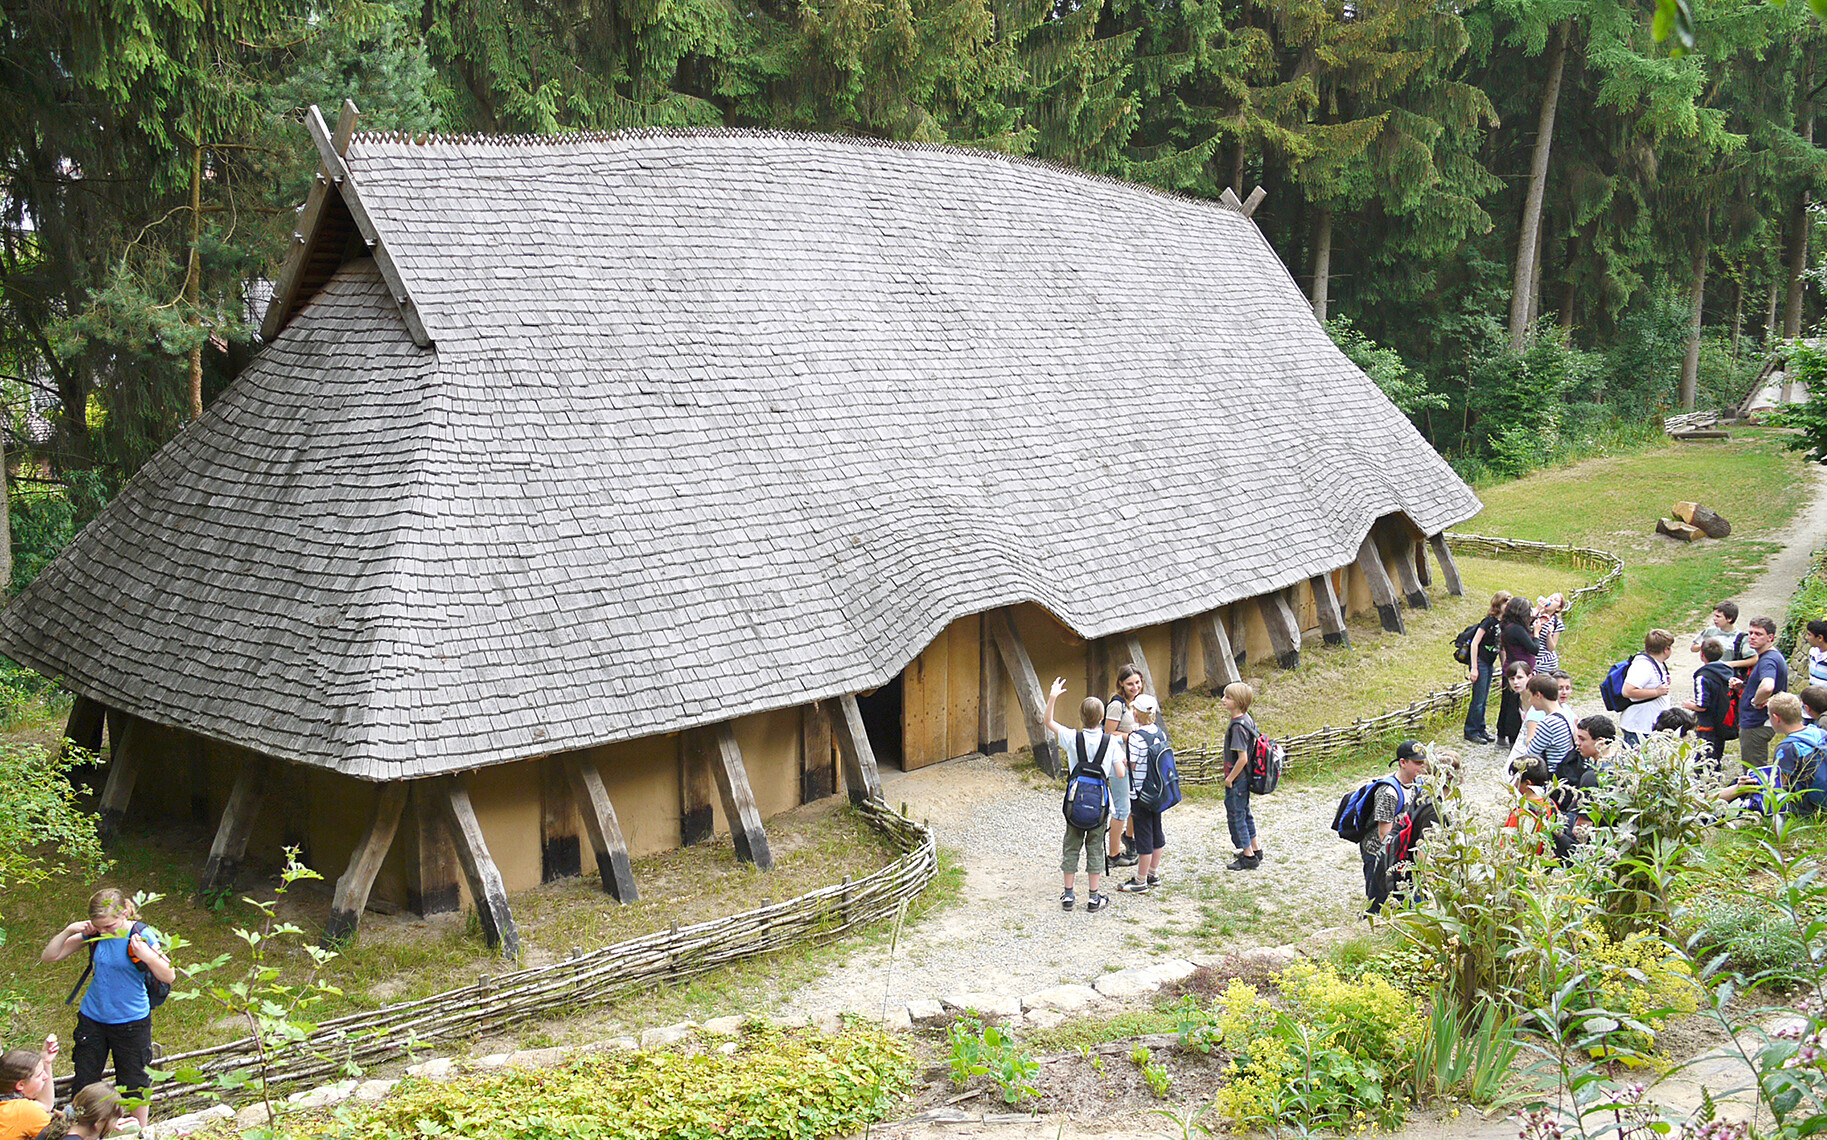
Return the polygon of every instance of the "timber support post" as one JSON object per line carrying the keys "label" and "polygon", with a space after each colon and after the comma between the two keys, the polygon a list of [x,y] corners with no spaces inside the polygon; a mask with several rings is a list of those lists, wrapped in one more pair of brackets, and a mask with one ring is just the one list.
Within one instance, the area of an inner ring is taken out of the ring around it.
{"label": "timber support post", "polygon": [[1128,664],[1132,664],[1140,671],[1144,685],[1144,692],[1156,696],[1158,700],[1162,695],[1161,690],[1157,688],[1139,637],[1133,630],[1122,635],[1121,644],[1126,655]]}
{"label": "timber support post", "polygon": [[1216,609],[1197,616],[1193,622],[1201,639],[1205,670],[1205,685],[1213,695],[1219,694],[1225,686],[1241,680],[1225,625]]}
{"label": "timber support post", "polygon": [[1428,542],[1440,567],[1443,580],[1449,594],[1455,596],[1463,596],[1465,592],[1463,581],[1458,570],[1454,557],[1446,541],[1445,534],[1441,532],[1429,537]]}
{"label": "timber support post", "polygon": [[357,930],[379,870],[393,842],[408,798],[409,788],[405,780],[395,780],[380,784],[372,817],[362,838],[351,853],[346,868],[337,880],[329,915],[321,941],[322,946],[330,948],[351,938]]}
{"label": "timber support post", "polygon": [[126,812],[137,780],[139,757],[131,744],[133,733],[131,717],[114,710],[108,710],[106,717],[108,728],[110,758],[107,776],[99,804],[100,814],[97,829],[98,840],[104,849],[112,845],[120,836],[124,827]]}
{"label": "timber support post", "polygon": [[1372,532],[1367,533],[1360,547],[1357,563],[1364,576],[1383,629],[1388,632],[1403,633],[1405,628],[1397,606],[1397,598]]}
{"label": "timber support post", "polygon": [[979,749],[985,756],[1008,751],[1008,739],[1003,680],[1005,675],[997,648],[985,625],[980,634],[979,737]]}
{"label": "timber support post", "polygon": [[823,702],[843,765],[848,796],[853,805],[859,806],[871,800],[885,805],[877,764],[855,694],[846,694],[840,697]]}
{"label": "timber support post", "polygon": [[689,847],[710,839],[714,835],[713,782],[709,753],[698,734],[687,730],[678,736],[681,846]]}
{"label": "timber support post", "polygon": [[564,760],[565,772],[570,782],[597,865],[603,890],[619,903],[638,902],[638,894],[625,841],[613,806],[598,768],[594,763],[573,755]]}
{"label": "timber support post", "polygon": [[1284,590],[1276,590],[1259,596],[1256,601],[1279,666],[1284,669],[1293,670],[1299,667],[1300,632],[1298,620]]}
{"label": "timber support post", "polygon": [[1430,607],[1430,602],[1419,579],[1416,563],[1418,545],[1404,533],[1392,534],[1390,541],[1397,578],[1408,605],[1414,609],[1426,609]]}
{"label": "timber support post", "polygon": [[65,751],[72,747],[88,752],[88,763],[94,763],[98,760],[102,745],[107,709],[99,702],[87,697],[77,696],[74,700],[64,733]]}
{"label": "timber support post", "polygon": [[1248,651],[1247,630],[1244,608],[1241,603],[1234,603],[1227,607],[1228,640],[1232,648],[1235,672],[1241,677],[1246,668]]}
{"label": "timber support post", "polygon": [[1185,692],[1189,683],[1189,664],[1192,624],[1189,619],[1180,619],[1170,623],[1169,683],[1168,696]]}
{"label": "timber support post", "polygon": [[1328,645],[1349,647],[1350,641],[1342,607],[1330,574],[1320,574],[1311,578],[1309,582],[1315,601],[1324,643]]}
{"label": "timber support post", "polygon": [[730,828],[736,854],[739,860],[753,864],[762,871],[770,870],[773,862],[765,830],[746,770],[738,740],[731,724],[725,720],[711,729],[711,766]]}
{"label": "timber support post", "polygon": [[231,887],[244,858],[253,826],[263,800],[272,762],[268,756],[249,757],[238,771],[215,835],[198,887],[199,896],[206,896]]}
{"label": "timber support post", "polygon": [[434,790],[425,780],[411,781],[410,801],[412,808],[413,827],[407,861],[410,878],[407,889],[408,907],[421,916],[454,912],[460,908],[461,894],[458,883],[459,869],[454,847]]}
{"label": "timber support post", "polygon": [[1004,666],[1012,680],[1024,714],[1030,744],[1036,763],[1045,774],[1056,778],[1061,775],[1059,758],[1044,724],[1045,698],[1031,660],[1018,634],[1011,615],[1007,609],[999,609],[984,614],[984,621],[994,640]]}
{"label": "timber support post", "polygon": [[518,959],[520,955],[519,939],[502,877],[488,849],[469,794],[459,776],[436,777],[437,800],[455,846],[457,859],[469,886],[486,942],[492,948],[498,948],[503,958]]}

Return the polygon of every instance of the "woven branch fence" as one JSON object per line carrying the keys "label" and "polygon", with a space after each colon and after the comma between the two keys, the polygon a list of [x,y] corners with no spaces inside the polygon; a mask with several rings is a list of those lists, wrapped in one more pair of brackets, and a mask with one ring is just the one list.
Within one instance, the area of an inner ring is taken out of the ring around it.
{"label": "woven branch fence", "polygon": [[[1405,706],[1341,727],[1328,726],[1282,740],[1288,765],[1315,768],[1401,734],[1418,733],[1429,724],[1453,715],[1469,697],[1474,683],[1463,680],[1443,690],[1427,693]],[[1623,574],[1623,561],[1609,552],[1586,548],[1449,532],[1446,536],[1449,547],[1458,554],[1570,565],[1578,569],[1603,570],[1601,578],[1567,596],[1568,609],[1615,589]],[[1207,785],[1223,783],[1222,746],[1196,745],[1174,753],[1181,783],[1191,785]]]}
{"label": "woven branch fence", "polygon": [[[545,966],[479,979],[476,983],[423,998],[323,1021],[302,1043],[281,1049],[268,1079],[276,1087],[339,1078],[347,1061],[366,1065],[403,1058],[411,1048],[438,1041],[496,1033],[539,1016],[582,1009],[633,992],[698,975],[742,959],[827,940],[890,917],[925,888],[937,874],[936,839],[931,830],[872,800],[858,809],[904,853],[892,863],[853,883],[849,880],[753,910],[625,941]],[[258,1052],[252,1037],[161,1058],[155,1067],[202,1078],[186,1083],[173,1078],[153,1087],[153,1099],[174,1110],[194,1106],[219,1076],[256,1067]]]}

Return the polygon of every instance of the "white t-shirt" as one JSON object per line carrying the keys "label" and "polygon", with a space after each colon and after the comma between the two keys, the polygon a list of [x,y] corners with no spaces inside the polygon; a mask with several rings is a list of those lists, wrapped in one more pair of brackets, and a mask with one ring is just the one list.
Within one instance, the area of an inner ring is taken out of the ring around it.
{"label": "white t-shirt", "polygon": [[1514,760],[1524,755],[1528,749],[1531,736],[1528,726],[1538,724],[1548,714],[1531,706],[1524,714],[1521,728],[1513,742],[1508,758]]}
{"label": "white t-shirt", "polygon": [[[1639,735],[1646,735],[1652,731],[1655,722],[1661,713],[1672,706],[1672,696],[1667,694],[1661,697],[1632,705],[1621,713],[1618,722],[1621,729]],[[1634,657],[1625,677],[1625,684],[1642,689],[1658,688],[1669,681],[1669,675],[1666,664],[1640,653]]]}
{"label": "white t-shirt", "polygon": [[[1086,756],[1095,760],[1099,746],[1107,737],[1101,729],[1065,730],[1057,734],[1064,769],[1068,774],[1079,764],[1078,738],[1084,737]],[[1126,749],[1125,741],[1112,735],[1104,754],[1103,767],[1106,779],[1112,779],[1127,772],[1126,766],[1119,771],[1119,765],[1123,765]]]}

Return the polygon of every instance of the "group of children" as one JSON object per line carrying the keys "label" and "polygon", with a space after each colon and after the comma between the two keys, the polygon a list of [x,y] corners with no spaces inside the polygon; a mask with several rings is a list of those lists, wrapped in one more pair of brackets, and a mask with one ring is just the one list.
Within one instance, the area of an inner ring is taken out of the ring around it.
{"label": "group of children", "polygon": [[[1134,867],[1134,874],[1116,890],[1141,895],[1159,887],[1161,858],[1166,845],[1163,816],[1174,801],[1161,791],[1162,758],[1172,752],[1156,698],[1144,692],[1144,677],[1134,664],[1125,664],[1117,671],[1117,691],[1107,702],[1090,695],[1081,702],[1078,729],[1067,728],[1054,717],[1066,684],[1056,677],[1048,694],[1043,720],[1056,741],[1067,773],[1066,819],[1061,861],[1061,909],[1071,912],[1077,904],[1076,884],[1081,852],[1087,874],[1086,912],[1102,911],[1111,901],[1101,889],[1107,867]],[[1228,684],[1221,699],[1230,717],[1224,752],[1226,818],[1236,853],[1228,869],[1255,870],[1264,858],[1252,811],[1246,769],[1259,732],[1248,711],[1255,694],[1246,683]],[[1088,812],[1076,822],[1072,804],[1102,795],[1102,812]]]}

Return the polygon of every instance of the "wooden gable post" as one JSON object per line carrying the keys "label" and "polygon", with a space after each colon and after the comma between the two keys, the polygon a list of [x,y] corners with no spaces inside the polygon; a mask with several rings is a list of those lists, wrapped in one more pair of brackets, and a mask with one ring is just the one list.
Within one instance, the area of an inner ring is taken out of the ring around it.
{"label": "wooden gable post", "polygon": [[1008,751],[1008,740],[1003,682],[1004,674],[999,653],[987,629],[987,622],[980,622],[979,749],[985,756]]}
{"label": "wooden gable post", "polygon": [[681,846],[689,847],[708,840],[714,835],[713,782],[709,750],[693,731],[679,733],[678,742]]}
{"label": "wooden gable post", "polygon": [[134,730],[132,717],[111,709],[106,712],[110,756],[107,777],[99,803],[100,815],[97,827],[98,840],[103,848],[111,846],[120,836],[124,827],[126,813],[136,782],[141,759],[133,745]]}
{"label": "wooden gable post", "polygon": [[638,901],[638,894],[625,841],[613,806],[597,765],[571,753],[563,761],[565,772],[581,811],[584,827],[595,856],[603,890],[621,904]]}
{"label": "wooden gable post", "polygon": [[1133,631],[1122,634],[1121,644],[1127,657],[1127,663],[1133,664],[1140,670],[1144,685],[1144,691],[1160,699],[1161,693],[1156,685],[1138,634]]}
{"label": "wooden gable post", "polygon": [[1188,678],[1192,622],[1188,619],[1180,619],[1170,623],[1169,695],[1183,693],[1188,687]]}
{"label": "wooden gable post", "polygon": [[578,830],[579,811],[572,784],[562,763],[550,757],[537,761],[541,807],[541,882],[547,882],[582,875],[581,845]]}
{"label": "wooden gable post", "polygon": [[487,945],[498,949],[504,958],[517,959],[520,955],[518,934],[501,875],[488,849],[468,791],[459,776],[436,777],[433,793],[455,846],[457,859],[467,881]]}
{"label": "wooden gable post", "polygon": [[1105,639],[1093,639],[1086,642],[1086,691],[1092,695],[1113,691],[1116,665],[1112,659],[1118,651]]}
{"label": "wooden gable post", "polygon": [[1419,540],[1414,540],[1412,544],[1414,561],[1419,582],[1423,590],[1433,585],[1432,574],[1426,554],[1425,544]]}
{"label": "wooden gable post", "polygon": [[802,804],[815,802],[835,794],[838,789],[838,766],[829,715],[821,704],[813,702],[801,707],[800,800]]}
{"label": "wooden gable post", "polygon": [[397,832],[399,822],[408,798],[409,786],[405,780],[393,780],[380,785],[371,819],[363,837],[352,852],[345,870],[337,881],[321,944],[330,948],[354,935],[368,902],[374,881]]}
{"label": "wooden gable post", "polygon": [[421,916],[454,912],[460,908],[461,896],[458,880],[460,873],[454,846],[434,789],[424,780],[410,781],[409,799],[413,824],[409,834],[407,899],[409,908]]}
{"label": "wooden gable post", "polygon": [[91,764],[98,758],[102,745],[107,708],[99,702],[87,697],[77,696],[74,700],[64,733],[64,744],[87,751]]}
{"label": "wooden gable post", "polygon": [[252,829],[263,800],[272,762],[268,756],[256,755],[247,758],[237,774],[218,826],[204,870],[199,881],[199,895],[204,896],[231,886],[243,860]]}
{"label": "wooden gable post", "polygon": [[1010,613],[1004,608],[984,614],[984,622],[994,640],[1004,665],[1013,682],[1024,714],[1030,746],[1037,764],[1050,778],[1062,775],[1055,745],[1048,735],[1044,722],[1045,698],[1030,658],[1019,636]]}
{"label": "wooden gable post", "polygon": [[1465,592],[1463,581],[1457,568],[1455,559],[1446,541],[1444,532],[1429,536],[1429,544],[1440,566],[1443,579],[1449,594],[1455,596],[1463,596]]}
{"label": "wooden gable post", "polygon": [[1415,560],[1417,545],[1406,534],[1396,533],[1391,536],[1390,544],[1397,580],[1409,606],[1415,609],[1428,609],[1430,604],[1418,576]]}
{"label": "wooden gable post", "polygon": [[1325,644],[1349,647],[1350,641],[1342,607],[1333,584],[1330,574],[1319,574],[1308,580],[1314,597]]}
{"label": "wooden gable post", "polygon": [[1247,664],[1248,642],[1244,608],[1241,603],[1234,603],[1227,607],[1227,621],[1236,671],[1241,676]]}
{"label": "wooden gable post", "polygon": [[1279,666],[1284,669],[1296,669],[1299,663],[1300,631],[1298,621],[1283,591],[1277,590],[1256,597],[1256,603],[1265,626]]}
{"label": "wooden gable post", "polygon": [[732,725],[727,720],[710,729],[711,767],[731,830],[736,854],[739,860],[752,863],[763,871],[771,870],[773,862],[766,834],[746,771],[739,744]]}
{"label": "wooden gable post", "polygon": [[1225,686],[1241,680],[1225,625],[1216,609],[1197,616],[1193,621],[1201,639],[1205,670],[1205,685],[1213,695],[1219,694]]}
{"label": "wooden gable post", "polygon": [[1357,563],[1365,578],[1382,626],[1385,631],[1399,633],[1406,631],[1398,609],[1395,591],[1383,563],[1373,532],[1367,533],[1360,547]]}
{"label": "wooden gable post", "polygon": [[847,694],[841,697],[823,702],[843,764],[846,787],[850,801],[857,807],[868,801],[885,804],[876,761],[855,695]]}

